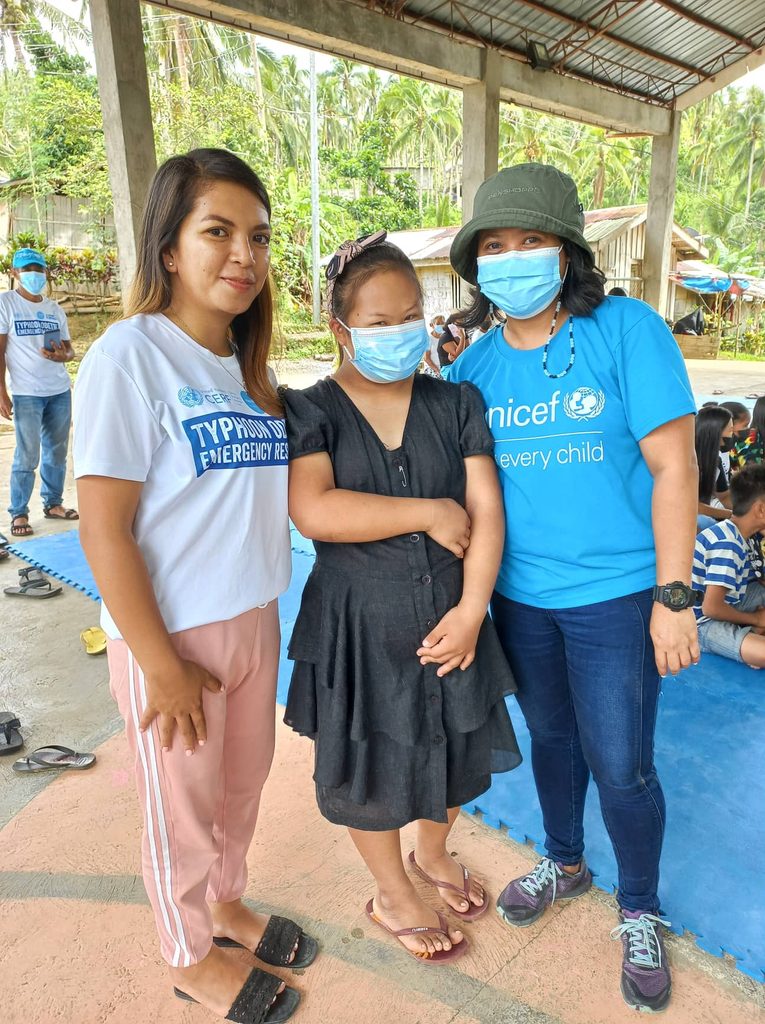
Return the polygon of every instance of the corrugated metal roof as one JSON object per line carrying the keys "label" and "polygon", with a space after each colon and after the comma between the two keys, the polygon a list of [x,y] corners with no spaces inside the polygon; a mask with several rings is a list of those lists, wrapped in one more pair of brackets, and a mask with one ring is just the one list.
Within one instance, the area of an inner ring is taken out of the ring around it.
{"label": "corrugated metal roof", "polygon": [[544,0],[375,0],[373,6],[389,15],[478,40],[525,62],[527,41],[545,42],[555,63],[554,70],[561,74],[582,78],[615,91],[670,106],[677,97],[765,45],[765,0]]}

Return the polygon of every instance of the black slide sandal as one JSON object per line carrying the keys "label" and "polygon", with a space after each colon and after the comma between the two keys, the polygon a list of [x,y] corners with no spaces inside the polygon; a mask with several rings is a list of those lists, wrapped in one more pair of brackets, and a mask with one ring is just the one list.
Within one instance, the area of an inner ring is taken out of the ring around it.
{"label": "black slide sandal", "polygon": [[[269,920],[262,938],[257,948],[252,952],[254,956],[271,966],[301,969],[308,967],[314,962],[318,953],[318,945],[317,940],[307,934],[294,922],[289,919],[273,914]],[[219,948],[246,948],[240,943],[226,937],[214,937],[213,941]],[[294,960],[290,961],[289,957],[298,943]]]}
{"label": "black slide sandal", "polygon": [[[225,1019],[242,1024],[284,1024],[294,1013],[300,1002],[300,994],[294,989],[287,987],[280,993],[276,994],[282,979],[254,967],[231,1007]],[[195,1003],[199,1001],[174,986],[174,993],[177,998]]]}

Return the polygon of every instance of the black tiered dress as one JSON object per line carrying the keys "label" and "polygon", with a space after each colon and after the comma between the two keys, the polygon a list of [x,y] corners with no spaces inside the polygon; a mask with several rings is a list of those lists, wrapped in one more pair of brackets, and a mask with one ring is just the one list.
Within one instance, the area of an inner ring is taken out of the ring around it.
{"label": "black tiered dress", "polygon": [[[284,720],[294,730],[315,740],[315,779],[319,809],[332,822],[368,831],[395,829],[420,818],[446,823],[446,809],[473,801],[490,786],[491,773],[512,770],[522,761],[504,698],[517,689],[488,615],[482,624],[473,665],[438,678],[435,665],[421,666],[416,653],[428,631],[462,598],[463,562],[424,533],[414,533],[369,543],[315,543],[317,560],[305,587],[289,650],[294,666]],[[465,505],[465,457],[493,454],[493,441],[485,423],[482,397],[472,384],[454,384],[417,374],[401,447],[390,452],[336,381],[327,378],[304,391],[282,389],[291,460],[322,451],[330,454],[337,488],[391,496],[452,499]]]}

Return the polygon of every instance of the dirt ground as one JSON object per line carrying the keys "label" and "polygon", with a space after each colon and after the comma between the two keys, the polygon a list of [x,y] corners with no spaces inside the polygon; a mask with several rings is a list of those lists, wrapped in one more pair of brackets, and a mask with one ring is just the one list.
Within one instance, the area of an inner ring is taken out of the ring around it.
{"label": "dirt ground", "polygon": [[[78,639],[81,629],[98,623],[97,603],[66,586],[63,595],[41,602],[0,596],[0,710],[12,710],[21,717],[27,750],[51,741],[98,752],[98,765],[80,776],[23,778],[11,772],[11,758],[0,758],[0,897],[3,902],[3,941],[0,945],[4,1021],[10,1024],[87,1024],[215,1020],[210,1013],[175,1001],[163,975],[139,871],[138,838],[140,828],[129,760],[108,688],[105,658],[86,657]],[[616,922],[612,899],[596,891],[566,908],[556,908],[533,928],[510,931],[492,913],[469,929],[472,952],[452,968],[433,971],[405,958],[362,914],[370,885],[344,833],[323,821],[316,811],[310,779],[311,745],[279,725],[275,765],[266,790],[261,824],[250,855],[250,896],[272,910],[295,916],[321,938],[323,953],[316,966],[293,981],[306,997],[296,1020],[301,1024],[361,1024],[389,1018],[404,1024],[621,1024],[634,1019],[618,994],[619,948],[607,935]],[[765,988],[736,971],[731,961],[707,956],[687,937],[669,939],[676,989],[666,1024],[765,1024]],[[527,869],[533,852],[464,815],[455,831],[454,850],[481,873],[494,897],[508,878]],[[728,396],[765,392],[765,363],[690,364],[694,386],[701,395],[721,388]],[[330,371],[325,363],[276,368],[282,381],[302,387]],[[0,506],[7,507],[13,433],[0,433]],[[43,519],[38,495],[33,499],[31,521],[38,535],[69,528]],[[0,588],[14,582],[20,563],[15,557],[0,563]],[[70,475],[64,501],[77,503]]]}

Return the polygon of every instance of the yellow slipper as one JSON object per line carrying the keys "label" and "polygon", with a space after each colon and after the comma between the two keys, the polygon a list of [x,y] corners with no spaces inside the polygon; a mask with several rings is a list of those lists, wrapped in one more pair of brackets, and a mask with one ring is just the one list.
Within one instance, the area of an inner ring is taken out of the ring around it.
{"label": "yellow slipper", "polygon": [[99,627],[89,627],[81,632],[80,638],[88,655],[98,655],[106,652],[107,642],[107,637],[104,631]]}

